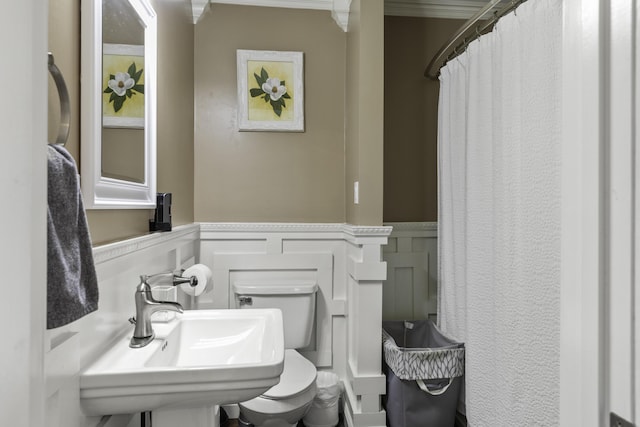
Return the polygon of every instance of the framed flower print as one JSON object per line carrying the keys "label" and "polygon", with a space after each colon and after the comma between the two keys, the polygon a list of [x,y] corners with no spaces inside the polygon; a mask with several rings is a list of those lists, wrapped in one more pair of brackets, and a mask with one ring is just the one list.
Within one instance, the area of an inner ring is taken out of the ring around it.
{"label": "framed flower print", "polygon": [[128,128],[144,128],[145,101],[144,96],[145,87],[144,82],[144,46],[140,45],[108,44],[104,43],[103,48],[102,64],[103,68],[102,101],[103,127]]}
{"label": "framed flower print", "polygon": [[237,50],[238,110],[238,126],[240,131],[281,131],[304,132],[304,124],[303,52]]}

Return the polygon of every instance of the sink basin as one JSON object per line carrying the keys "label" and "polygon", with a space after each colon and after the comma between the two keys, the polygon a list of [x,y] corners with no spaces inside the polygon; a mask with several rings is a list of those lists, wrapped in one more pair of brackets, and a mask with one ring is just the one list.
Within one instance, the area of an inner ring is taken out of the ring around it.
{"label": "sink basin", "polygon": [[240,402],[254,398],[278,383],[284,362],[284,345],[282,315],[278,309],[231,310],[191,310],[178,315],[169,323],[153,322],[156,338],[145,347],[133,349],[128,346],[133,330],[118,339],[113,346],[80,374],[80,395],[82,406],[87,415],[129,414],[162,408],[181,407],[196,407]]}

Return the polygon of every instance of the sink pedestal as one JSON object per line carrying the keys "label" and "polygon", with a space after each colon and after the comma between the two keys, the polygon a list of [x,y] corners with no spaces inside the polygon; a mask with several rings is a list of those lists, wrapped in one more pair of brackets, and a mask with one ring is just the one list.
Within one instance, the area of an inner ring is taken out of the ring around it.
{"label": "sink pedestal", "polygon": [[219,417],[220,409],[218,405],[210,405],[202,407],[163,408],[152,411],[152,427],[174,427],[178,426],[201,427],[219,427]]}

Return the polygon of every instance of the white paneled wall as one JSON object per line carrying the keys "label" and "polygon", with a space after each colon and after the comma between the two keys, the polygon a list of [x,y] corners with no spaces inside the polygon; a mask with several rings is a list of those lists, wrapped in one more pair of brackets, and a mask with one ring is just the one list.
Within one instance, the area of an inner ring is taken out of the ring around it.
{"label": "white paneled wall", "polygon": [[406,222],[404,223],[385,223],[385,225],[392,226],[393,230],[389,237],[388,244],[383,247],[383,258],[387,265],[387,278],[383,286],[383,320],[431,319],[436,321],[437,311],[437,223],[431,222]]}
{"label": "white paneled wall", "polygon": [[201,227],[200,262],[210,267],[213,272],[212,289],[197,298],[197,308],[234,308],[233,284],[239,282],[263,283],[267,284],[279,281],[315,281],[319,287],[316,310],[316,323],[311,345],[300,352],[320,369],[332,370],[340,376],[345,386],[345,418],[347,425],[364,427],[385,426],[385,414],[380,405],[380,396],[385,393],[385,380],[381,372],[381,338],[382,283],[386,274],[386,267],[381,257],[381,247],[386,243],[390,227],[359,227],[341,224],[234,224],[202,223]]}
{"label": "white paneled wall", "polygon": [[[134,293],[141,274],[150,274],[184,268],[194,263],[197,255],[198,225],[174,227],[172,232],[155,234],[94,248],[94,257],[99,284],[100,297],[98,310],[68,325],[47,331],[45,341],[46,413],[47,427],[82,427],[107,426],[111,427],[126,426],[130,417],[125,416],[111,417],[85,417],[81,410],[79,392],[79,373],[107,348],[112,341],[123,333],[130,333],[134,327],[127,320],[135,314]],[[182,302],[188,304],[183,296]]]}
{"label": "white paneled wall", "polygon": [[387,270],[382,258],[382,250],[391,229],[387,227],[361,227],[342,224],[231,224],[207,223],[176,227],[171,232],[154,234],[100,247],[94,249],[100,294],[99,310],[69,325],[47,332],[45,366],[47,405],[46,409],[47,427],[126,427],[132,416],[87,417],[82,413],[79,395],[79,373],[122,334],[130,334],[133,327],[127,321],[135,313],[134,294],[140,275],[171,271],[198,263],[206,264],[213,270],[213,279],[207,292],[193,299],[178,291],[179,301],[187,308],[231,308],[234,301],[231,287],[235,282],[268,283],[280,280],[314,282],[318,284],[316,325],[310,346],[300,351],[319,368],[336,372],[344,383],[344,410],[346,425],[353,427],[385,427],[385,414],[380,404],[380,396],[385,393],[385,379],[381,372],[382,286]]}

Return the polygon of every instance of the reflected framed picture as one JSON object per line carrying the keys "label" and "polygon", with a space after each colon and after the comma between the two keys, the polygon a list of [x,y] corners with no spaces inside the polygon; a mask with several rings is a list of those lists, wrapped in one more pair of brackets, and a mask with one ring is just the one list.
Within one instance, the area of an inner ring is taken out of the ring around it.
{"label": "reflected framed picture", "polygon": [[304,95],[303,72],[303,52],[237,50],[238,126],[240,131],[279,131],[304,132]]}
{"label": "reflected framed picture", "polygon": [[104,43],[103,47],[102,64],[103,68],[102,79],[102,99],[103,127],[118,128],[144,128],[145,101],[144,88],[144,45],[108,44]]}

